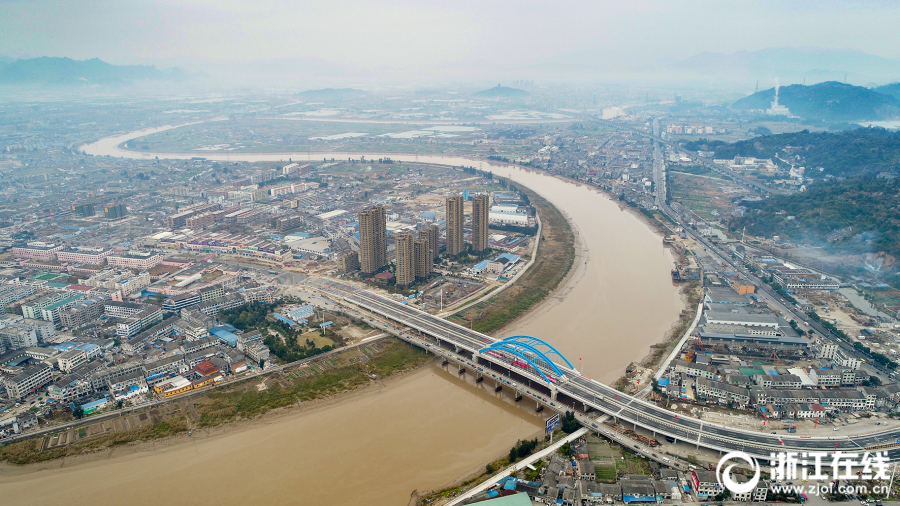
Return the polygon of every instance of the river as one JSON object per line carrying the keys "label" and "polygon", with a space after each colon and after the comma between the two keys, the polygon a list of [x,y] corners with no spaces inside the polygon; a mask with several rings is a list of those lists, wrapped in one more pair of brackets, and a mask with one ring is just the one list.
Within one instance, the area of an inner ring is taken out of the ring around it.
{"label": "river", "polygon": [[[322,504],[327,494],[340,504],[405,505],[411,491],[440,487],[502,454],[520,438],[533,436],[543,424],[530,407],[516,407],[494,399],[492,394],[432,370],[402,379],[380,393],[356,396],[331,408],[281,417],[261,427],[239,431],[159,453],[142,453],[73,467],[32,472],[0,480],[0,487],[23,504],[45,504],[61,498],[70,503],[121,503],[185,503],[196,499],[272,503]],[[630,362],[642,359],[677,320],[684,303],[669,274],[674,260],[658,236],[635,215],[620,208],[597,190],[534,171],[470,159],[419,155],[418,162],[484,167],[535,190],[564,212],[578,233],[577,264],[557,294],[510,328],[506,334],[530,334],[549,341],[588,376],[608,383],[618,378]],[[192,158],[196,153],[164,154],[123,151],[116,146],[138,135],[125,134],[80,147],[88,154],[143,158]],[[299,153],[204,155],[205,159],[267,161],[357,157],[361,154],[334,153],[311,155]],[[395,161],[412,161],[413,157],[391,154]]]}

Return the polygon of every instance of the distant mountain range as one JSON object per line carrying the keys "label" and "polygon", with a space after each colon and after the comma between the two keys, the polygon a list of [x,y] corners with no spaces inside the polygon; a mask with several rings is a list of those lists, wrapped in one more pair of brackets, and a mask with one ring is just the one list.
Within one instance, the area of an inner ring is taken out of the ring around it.
{"label": "distant mountain range", "polygon": [[894,83],[886,85],[873,88],[876,92],[892,96],[896,98],[900,99],[900,83]]}
{"label": "distant mountain range", "polygon": [[733,80],[773,80],[779,77],[782,82],[800,82],[807,79],[810,84],[829,80],[844,81],[845,77],[852,82],[863,83],[872,81],[891,82],[900,80],[900,61],[868,54],[855,50],[802,47],[800,48],[769,48],[753,52],[743,51],[727,54],[704,52],[693,56],[674,65],[672,69],[680,72],[695,73],[703,76]]}
{"label": "distant mountain range", "polygon": [[503,97],[508,98],[513,98],[524,97],[530,95],[527,91],[515,88],[508,87],[504,87],[498,84],[496,87],[474,93],[475,96],[486,98],[499,98]]}
{"label": "distant mountain range", "polygon": [[328,101],[352,99],[367,95],[367,92],[361,90],[350,88],[327,88],[323,89],[302,91],[296,94],[296,96],[312,101]]}
{"label": "distant mountain range", "polygon": [[[832,81],[808,86],[796,85],[781,87],[779,91],[779,103],[787,107],[793,115],[812,120],[841,121],[879,120],[900,117],[900,98],[863,87]],[[752,94],[735,102],[732,107],[739,110],[769,109],[774,99],[776,89],[772,88]]]}
{"label": "distant mountain range", "polygon": [[183,81],[188,79],[187,75],[178,68],[161,70],[153,66],[118,66],[107,63],[95,58],[81,61],[64,58],[41,57],[32,59],[23,59],[6,62],[0,61],[0,85],[48,85],[55,86],[116,85],[129,84],[140,81]]}

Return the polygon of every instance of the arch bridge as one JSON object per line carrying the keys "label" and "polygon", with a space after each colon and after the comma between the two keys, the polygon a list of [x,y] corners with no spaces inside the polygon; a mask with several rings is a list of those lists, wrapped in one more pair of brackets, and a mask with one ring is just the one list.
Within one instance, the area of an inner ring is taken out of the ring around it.
{"label": "arch bridge", "polygon": [[[523,335],[516,335],[493,343],[486,347],[477,350],[476,354],[483,354],[494,355],[508,358],[513,364],[528,370],[529,366],[536,372],[548,383],[557,383],[565,379],[565,375],[558,365],[549,356],[554,355],[561,359],[571,369],[575,369],[565,356],[548,343],[536,337]],[[519,362],[520,358],[525,362]]]}

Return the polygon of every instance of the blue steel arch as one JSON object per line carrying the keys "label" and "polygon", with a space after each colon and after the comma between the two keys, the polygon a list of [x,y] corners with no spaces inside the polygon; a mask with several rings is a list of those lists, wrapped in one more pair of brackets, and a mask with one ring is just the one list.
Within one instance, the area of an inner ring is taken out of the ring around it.
{"label": "blue steel arch", "polygon": [[486,351],[496,350],[506,352],[514,355],[521,358],[542,376],[544,380],[548,383],[552,382],[539,367],[530,359],[524,355],[513,349],[503,346],[496,346],[500,343],[496,343],[489,347],[479,350],[479,353]]}
{"label": "blue steel arch", "polygon": [[559,376],[564,375],[557,365],[552,361],[541,351],[529,345],[522,343],[506,341],[499,341],[484,349],[485,350],[492,350],[509,351],[513,350],[521,352],[527,352],[531,354],[535,357],[532,361],[540,359],[539,360],[545,363],[553,372]]}
{"label": "blue steel arch", "polygon": [[500,342],[508,342],[512,341],[519,342],[534,347],[541,345],[545,346],[550,350],[545,354],[554,354],[561,358],[572,370],[575,367],[569,362],[565,356],[564,356],[550,344],[536,337],[523,335],[518,335],[505,338]]}
{"label": "blue steel arch", "polygon": [[[494,350],[508,352],[525,359],[527,363],[531,365],[543,376],[545,380],[550,381],[535,361],[541,361],[558,376],[563,377],[564,373],[545,353],[528,343],[517,340],[503,340],[494,343],[489,346],[479,350],[479,353]],[[523,355],[524,352],[530,354],[533,358]],[[528,336],[513,336],[516,337],[525,337],[531,339],[535,339]],[[552,350],[558,355],[561,356],[556,350]],[[567,362],[566,357],[561,357]]]}

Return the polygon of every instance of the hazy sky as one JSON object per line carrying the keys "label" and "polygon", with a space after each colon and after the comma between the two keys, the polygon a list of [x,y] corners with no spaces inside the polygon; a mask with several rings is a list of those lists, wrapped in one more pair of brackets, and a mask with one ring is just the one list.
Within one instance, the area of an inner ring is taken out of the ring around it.
{"label": "hazy sky", "polygon": [[589,55],[592,60],[619,67],[674,62],[703,51],[726,52],[788,46],[812,46],[855,49],[890,58],[900,58],[896,32],[900,22],[900,8],[892,1],[662,1],[639,0],[599,1],[515,1],[425,0],[361,2],[335,0],[300,2],[255,0],[161,1],[8,1],[0,0],[0,56],[66,56],[77,59],[98,58],[117,64],[152,64],[197,69],[212,65],[268,61],[317,61],[354,69],[442,67],[449,69],[477,65],[499,68],[541,64],[556,58]]}
{"label": "hazy sky", "polygon": [[194,61],[238,62],[313,57],[353,65],[449,63],[469,59],[497,62],[529,63],[574,50],[587,50],[624,60],[680,59],[702,51],[728,52],[778,46],[814,46],[857,49],[877,55],[900,59],[896,31],[900,23],[900,10],[895,2],[855,2],[822,0],[805,2],[640,1],[510,1],[426,0],[365,2],[339,1],[304,2],[211,0],[207,1],[0,1],[0,53],[16,57],[41,55],[64,56],[80,59],[95,57],[121,64],[138,62],[183,63]]}

